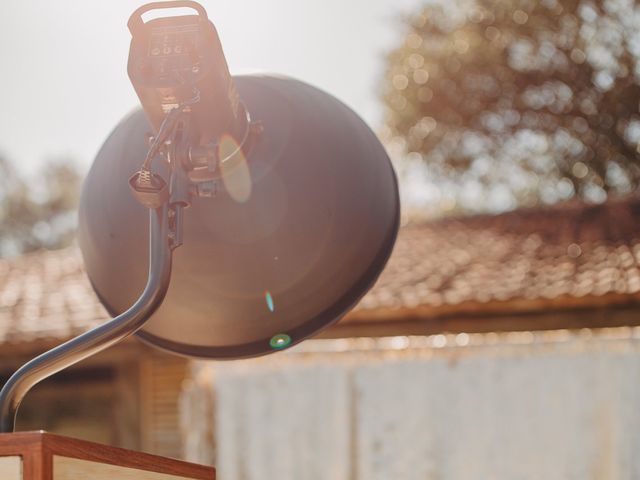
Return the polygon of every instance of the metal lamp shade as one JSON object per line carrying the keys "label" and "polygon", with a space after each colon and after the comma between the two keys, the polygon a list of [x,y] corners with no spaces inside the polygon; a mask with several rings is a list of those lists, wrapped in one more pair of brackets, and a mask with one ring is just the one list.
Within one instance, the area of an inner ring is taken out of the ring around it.
{"label": "metal lamp shade", "polygon": [[[299,342],[331,324],[351,309],[373,284],[391,253],[399,223],[399,204],[396,178],[388,157],[377,138],[355,113],[331,96],[311,86],[289,78],[269,76],[239,76],[234,78],[239,94],[253,119],[260,121],[264,129],[246,157],[240,156],[220,166],[212,198],[195,197],[184,215],[184,245],[175,251],[171,285],[163,304],[137,334],[147,342],[175,353],[204,358],[237,358],[269,353]],[[139,168],[147,150],[146,136],[151,130],[141,110],[124,119],[111,134],[97,156],[83,187],[79,217],[79,241],[89,277],[99,298],[111,314],[120,314],[136,300],[146,282],[148,265],[148,212],[132,198],[127,181]],[[221,140],[221,148],[234,149],[231,137]]]}

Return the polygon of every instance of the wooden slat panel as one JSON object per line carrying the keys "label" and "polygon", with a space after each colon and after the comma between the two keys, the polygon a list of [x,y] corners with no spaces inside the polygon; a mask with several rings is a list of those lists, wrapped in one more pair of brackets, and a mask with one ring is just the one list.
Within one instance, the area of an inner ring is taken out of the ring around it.
{"label": "wooden slat panel", "polygon": [[159,455],[176,458],[180,458],[182,454],[182,442],[179,417],[179,398],[183,381],[188,375],[188,361],[183,358],[174,356],[154,354],[144,359],[141,369],[141,396],[142,400],[141,409],[143,421],[142,428],[144,441],[143,446],[144,450]]}

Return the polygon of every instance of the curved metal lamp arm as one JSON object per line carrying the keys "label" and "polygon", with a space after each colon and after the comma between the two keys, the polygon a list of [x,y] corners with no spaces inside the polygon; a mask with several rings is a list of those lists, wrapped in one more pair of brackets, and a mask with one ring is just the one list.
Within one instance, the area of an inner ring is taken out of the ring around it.
{"label": "curved metal lamp arm", "polygon": [[39,382],[60,371],[119,342],[142,327],[146,321],[161,304],[168,289],[170,280],[172,251],[169,238],[168,208],[166,204],[156,210],[150,210],[149,249],[149,272],[146,287],[136,302],[125,312],[102,325],[42,354],[24,365],[12,375],[0,392],[0,432],[14,432],[16,414],[22,400],[28,391]]}

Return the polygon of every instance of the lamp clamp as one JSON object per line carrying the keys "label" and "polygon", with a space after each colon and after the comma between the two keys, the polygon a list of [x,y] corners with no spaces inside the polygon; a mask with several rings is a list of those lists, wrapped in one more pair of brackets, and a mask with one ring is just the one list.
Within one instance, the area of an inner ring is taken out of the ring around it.
{"label": "lamp clamp", "polygon": [[148,170],[140,170],[133,175],[129,180],[129,186],[134,196],[138,202],[147,208],[153,209],[158,208],[169,201],[170,196],[167,182],[159,175],[155,174]]}

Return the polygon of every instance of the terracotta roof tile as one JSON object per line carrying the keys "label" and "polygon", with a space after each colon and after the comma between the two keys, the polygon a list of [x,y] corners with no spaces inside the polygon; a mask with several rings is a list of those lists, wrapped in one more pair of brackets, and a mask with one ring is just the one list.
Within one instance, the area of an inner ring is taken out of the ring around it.
{"label": "terracotta roof tile", "polygon": [[[409,225],[402,229],[389,264],[374,287],[343,321],[347,322],[379,316],[389,318],[413,311],[433,316],[498,309],[513,311],[541,309],[551,301],[571,307],[588,305],[611,294],[640,299],[640,200],[634,198],[598,206],[571,205],[543,210],[519,211],[499,215],[440,220],[420,225]],[[38,252],[13,259],[0,260],[0,344],[69,338],[105,321],[108,317],[96,298],[85,275],[81,257],[76,247],[63,250]]]}
{"label": "terracotta roof tile", "polygon": [[347,319],[369,317],[382,311],[389,317],[389,311],[401,309],[408,311],[420,305],[422,312],[431,315],[497,308],[510,308],[518,300],[518,309],[534,309],[536,300],[558,300],[557,306],[567,299],[573,308],[577,300],[614,294],[633,295],[640,292],[640,199],[633,197],[596,206],[573,204],[538,210],[522,210],[499,215],[449,219],[404,227],[401,233],[390,261],[374,288]]}

